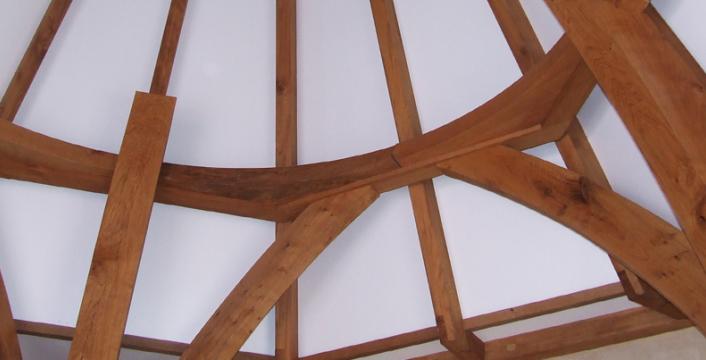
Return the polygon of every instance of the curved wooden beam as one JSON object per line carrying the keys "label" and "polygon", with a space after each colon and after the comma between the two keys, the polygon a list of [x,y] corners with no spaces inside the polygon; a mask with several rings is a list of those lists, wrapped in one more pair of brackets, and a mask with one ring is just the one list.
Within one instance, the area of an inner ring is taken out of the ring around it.
{"label": "curved wooden beam", "polygon": [[689,317],[702,332],[706,332],[706,276],[682,232],[648,211],[615,193],[574,172],[564,169],[545,161],[506,147],[498,146],[440,163],[440,167],[445,174],[485,188],[523,204],[570,228],[590,240],[616,258],[656,289]]}
{"label": "curved wooden beam", "polygon": [[[492,100],[449,124],[416,138],[387,149],[335,161],[291,167],[255,169],[232,169],[163,164],[156,198],[158,202],[283,222],[291,220],[308,205],[321,198],[369,185],[380,191],[387,191],[440,175],[435,163],[502,142],[517,148],[534,146],[558,139],[594,85],[592,77],[570,42],[565,39],[559,42],[542,63]],[[75,145],[42,135],[6,122],[0,122],[0,177],[29,181],[96,192],[107,192],[115,162],[115,155]]]}
{"label": "curved wooden beam", "polygon": [[196,336],[190,345],[182,355],[181,359],[228,360],[233,358],[258,324],[284,292],[337,236],[372,203],[376,200],[379,194],[371,187],[363,187],[358,189],[320,200],[307,207],[287,229],[284,235],[273,243],[250,269],[231,292]]}

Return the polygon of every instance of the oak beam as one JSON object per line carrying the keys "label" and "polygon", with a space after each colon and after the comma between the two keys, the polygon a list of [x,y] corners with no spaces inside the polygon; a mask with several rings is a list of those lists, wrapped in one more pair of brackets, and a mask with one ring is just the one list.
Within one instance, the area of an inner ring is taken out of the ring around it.
{"label": "oak beam", "polygon": [[199,332],[182,356],[183,360],[195,359],[230,360],[237,352],[266,314],[285,291],[335,238],[378,197],[379,193],[370,187],[364,187],[349,192],[343,193],[317,201],[308,206],[287,229],[283,237],[275,241],[256,262],[227,297]]}
{"label": "oak beam", "polygon": [[0,102],[0,118],[10,122],[13,121],[21,105],[59,28],[72,1],[70,0],[52,0],[47,9],[23,57]]}
{"label": "oak beam", "polygon": [[[592,349],[678,330],[692,326],[688,320],[677,320],[646,308],[635,308],[593,318],[547,328],[487,342],[487,360],[518,360],[543,359]],[[440,360],[453,359],[450,353],[438,353],[430,355],[414,358],[414,360]]]}
{"label": "oak beam", "polygon": [[[439,210],[433,182],[429,179],[419,183],[412,184],[408,187],[424,262],[436,320],[441,339],[441,343],[461,359],[479,359],[483,357],[484,347],[483,342],[471,332],[467,337],[463,327],[463,319]],[[371,0],[370,2],[387,83],[389,97],[391,102],[399,142],[413,139],[422,135],[421,125],[394,5],[393,0]]]}
{"label": "oak beam", "polygon": [[630,11],[612,6],[613,1],[573,0],[546,0],[549,5],[586,61],[619,114],[648,163],[703,267],[706,261],[706,171],[706,121],[704,117],[706,106],[706,87],[702,71],[691,66],[690,62],[664,35],[658,24],[647,13]]}
{"label": "oak beam", "polygon": [[[514,56],[522,72],[526,73],[533,67],[540,63],[545,54],[534,30],[531,25],[521,4],[515,0],[488,0],[491,8]],[[567,129],[566,134],[555,143],[568,169],[584,175],[593,181],[605,187],[610,188],[608,180],[584,132],[579,120],[575,118]],[[682,318],[683,314],[651,287],[611,257],[612,263],[629,299],[673,317]]]}
{"label": "oak beam", "polygon": [[113,176],[78,318],[76,336],[71,347],[69,359],[104,359],[117,358],[129,308],[150,217],[160,169],[166,146],[176,98],[137,92],[135,97]]}
{"label": "oak beam", "polygon": [[[275,112],[276,120],[276,143],[275,150],[277,167],[296,166],[297,162],[297,74],[296,12],[297,0],[276,0],[276,108]],[[285,291],[277,302],[275,308],[275,358],[279,360],[298,360],[298,280],[295,279],[289,288]],[[276,223],[275,241],[284,237],[288,223]]]}
{"label": "oak beam", "polygon": [[0,359],[15,360],[21,360],[22,358],[15,324],[13,320],[12,313],[7,293],[2,276],[0,273]]}
{"label": "oak beam", "polygon": [[170,5],[158,55],[151,85],[150,93],[160,95],[166,95],[170,80],[184,19],[188,3],[188,0],[172,0]]}
{"label": "oak beam", "polygon": [[610,254],[652,286],[682,311],[702,332],[706,332],[706,276],[683,233],[655,215],[610,190],[595,183],[586,177],[569,170],[564,169],[545,161],[506,147],[499,146],[460,157],[440,164],[440,168],[449,176],[483,187],[527,206],[574,230]]}

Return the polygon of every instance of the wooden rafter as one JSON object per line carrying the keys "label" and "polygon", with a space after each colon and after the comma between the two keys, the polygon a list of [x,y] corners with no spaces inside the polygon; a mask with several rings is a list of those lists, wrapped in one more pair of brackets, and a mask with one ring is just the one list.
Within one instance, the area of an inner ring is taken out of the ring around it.
{"label": "wooden rafter", "polygon": [[72,0],[52,0],[47,9],[9,85],[0,102],[0,118],[11,122],[13,121],[23,101],[58,30],[71,4]]}
{"label": "wooden rafter", "polygon": [[645,12],[637,12],[614,7],[612,1],[572,0],[547,0],[548,4],[564,27],[600,83],[607,96],[619,114],[648,163],[702,265],[706,264],[706,166],[706,119],[704,115],[706,96],[703,72],[678,50],[682,45],[669,42],[678,39],[663,35],[664,30]]}
{"label": "wooden rafter", "polygon": [[176,99],[171,97],[137,92],[135,98],[118,158],[95,248],[77,323],[76,336],[72,344],[69,358],[74,359],[100,359],[117,358],[126,322],[150,216],[161,163],[164,155]]}
{"label": "wooden rafter", "polygon": [[[543,359],[596,348],[685,328],[691,325],[688,320],[677,320],[646,308],[636,308],[585,320],[565,324],[505,338],[489,341],[487,345],[487,360],[518,360]],[[449,360],[454,359],[450,353],[439,353],[431,355],[419,357],[413,360]]]}
{"label": "wooden rafter", "polygon": [[[276,121],[276,166],[281,167],[293,166],[297,165],[297,84],[296,0],[277,0],[276,5]],[[294,360],[298,358],[298,280],[294,280],[291,285],[283,294],[277,302],[275,310],[275,357],[279,360]],[[284,236],[288,223],[276,223],[276,241]]]}
{"label": "wooden rafter", "polygon": [[[408,187],[415,219],[435,315],[441,339],[441,343],[461,359],[483,359],[484,346],[481,340],[471,332],[467,337],[463,325],[463,318],[443,229],[433,182],[429,179],[419,183],[412,184]],[[388,90],[399,140],[401,142],[414,139],[422,135],[421,125],[394,5],[393,0],[370,0],[371,7],[388,86]]]}
{"label": "wooden rafter", "polygon": [[285,234],[273,243],[249,270],[202,328],[182,356],[184,360],[194,359],[229,360],[235,355],[261,320],[285,291],[332,241],[379,196],[378,192],[369,186],[361,188],[320,200],[307,207],[287,229]]}
{"label": "wooden rafter", "polygon": [[[533,67],[539,64],[545,55],[541,45],[520,3],[514,0],[488,0],[491,8],[514,56],[522,72],[526,73]],[[567,129],[566,134],[556,143],[562,158],[569,169],[586,176],[593,181],[608,188],[610,187],[608,180],[577,118],[572,123]],[[610,258],[618,276],[626,291],[627,295],[631,300],[674,317],[683,317],[683,314],[655,290],[615,260]]]}
{"label": "wooden rafter", "polygon": [[0,359],[15,360],[19,360],[22,358],[16,328],[13,319],[10,304],[4,283],[1,273],[0,275]]}
{"label": "wooden rafter", "polygon": [[683,312],[701,331],[706,331],[706,276],[683,233],[655,215],[613,192],[572,171],[564,169],[545,161],[505,147],[499,146],[440,163],[440,168],[448,175],[485,188],[530,207],[579,233],[606,251],[655,288]]}
{"label": "wooden rafter", "polygon": [[[290,221],[313,201],[364,186],[373,186],[381,193],[440,175],[435,163],[502,142],[521,149],[557,140],[565,131],[568,115],[573,117],[593,86],[593,79],[570,42],[562,40],[536,68],[496,97],[475,110],[440,128],[387,149],[336,161],[285,168],[251,169],[223,169],[167,164],[163,165],[155,201],[201,209],[279,221]],[[63,142],[5,122],[0,122],[0,177],[30,181],[97,192],[107,192],[115,163],[115,155]]]}

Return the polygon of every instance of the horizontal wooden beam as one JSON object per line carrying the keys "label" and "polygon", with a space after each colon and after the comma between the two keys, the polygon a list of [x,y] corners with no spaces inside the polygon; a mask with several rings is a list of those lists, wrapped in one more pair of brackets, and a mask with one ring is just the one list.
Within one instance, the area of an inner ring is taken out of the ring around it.
{"label": "horizontal wooden beam", "polygon": [[[689,327],[691,323],[687,320],[677,320],[657,312],[644,308],[636,308],[585,320],[565,324],[487,342],[487,360],[518,360],[543,359],[577,352],[656,335]],[[452,353],[445,352],[416,358],[413,360],[454,360]]]}
{"label": "horizontal wooden beam", "polygon": [[[336,161],[283,168],[249,169],[225,169],[163,164],[155,201],[195,208],[278,221],[290,221],[313,201],[361,187],[372,186],[382,192],[419,182],[441,174],[435,163],[495,144],[510,143],[518,148],[535,145],[558,139],[566,131],[555,120],[573,117],[593,86],[593,80],[587,78],[579,55],[568,41],[560,41],[540,65],[491,101],[445,126],[391,148]],[[0,122],[0,177],[23,180],[96,192],[107,192],[115,163],[115,155],[63,142],[5,122]]]}
{"label": "horizontal wooden beam", "polygon": [[[132,335],[122,335],[121,347],[128,349],[179,356],[188,346],[188,344],[174,341],[162,340]],[[19,334],[70,341],[73,339],[76,328],[51,324],[19,320],[14,320],[18,335]],[[233,360],[261,360],[274,359],[274,356],[245,352],[240,352]]]}
{"label": "horizontal wooden beam", "polygon": [[370,187],[364,187],[317,201],[306,208],[288,228],[286,233],[272,244],[250,269],[201,329],[182,356],[184,360],[194,359],[229,360],[236,354],[258,324],[285,291],[335,238],[380,195]]}
{"label": "horizontal wooden beam", "polygon": [[588,178],[545,161],[506,147],[499,146],[463,156],[440,164],[440,168],[449,176],[477,185],[521,203],[572,229],[613,256],[662,294],[683,312],[701,331],[706,331],[706,275],[682,232],[660,218],[612,191],[593,182]]}
{"label": "horizontal wooden beam", "polygon": [[52,42],[72,2],[71,0],[52,0],[47,9],[23,57],[0,102],[0,120],[13,121],[29,89]]}
{"label": "horizontal wooden beam", "polygon": [[125,326],[150,217],[161,164],[164,156],[176,100],[176,98],[138,92],[135,97],[113,176],[96,244],[77,323],[76,337],[72,343],[70,359],[105,359],[118,357],[121,339]]}
{"label": "horizontal wooden beam", "polygon": [[[464,320],[464,328],[468,331],[476,331],[513,322],[586,305],[619,297],[624,295],[623,288],[619,282],[607,285],[593,288],[557,297],[468,318]],[[355,345],[307,356],[301,360],[342,360],[369,356],[424,343],[439,340],[438,328],[434,327],[427,328]]]}

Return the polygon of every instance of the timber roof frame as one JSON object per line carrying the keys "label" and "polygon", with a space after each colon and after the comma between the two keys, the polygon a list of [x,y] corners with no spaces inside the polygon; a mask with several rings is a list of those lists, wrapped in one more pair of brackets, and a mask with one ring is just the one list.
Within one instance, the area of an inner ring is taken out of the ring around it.
{"label": "timber roof frame", "polygon": [[[298,359],[297,278],[327,245],[383,192],[408,186],[438,326],[300,358],[311,360],[346,359],[376,354],[438,339],[449,351],[419,359],[492,359],[537,358],[562,354],[692,326],[706,334],[706,121],[706,74],[647,0],[545,0],[567,32],[546,56],[520,4],[514,0],[488,0],[524,76],[485,104],[435,130],[422,134],[393,0],[370,0],[399,140],[397,145],[370,153],[323,163],[296,166],[296,0],[277,0],[276,103],[276,167],[259,169],[211,168],[162,163],[176,98],[166,96],[188,0],[172,0],[149,93],[137,93],[120,153],[116,155],[64,142],[15,125],[13,120],[72,1],[52,0],[0,104],[0,177],[109,194],[76,329],[12,319],[9,301],[0,275],[0,359],[21,359],[17,333],[73,340],[69,358],[117,358],[121,347],[180,355],[185,359],[266,359],[272,356],[240,352],[240,347],[267,312],[277,305],[275,359]],[[446,175],[487,189],[531,208],[576,231],[608,252],[621,282],[463,320],[431,178]],[[190,345],[123,335],[153,201],[277,222],[276,240],[232,291]],[[611,190],[576,115],[597,82],[606,92],[650,166],[679,221],[680,230]],[[483,343],[472,331],[625,295],[645,307]],[[555,141],[568,170],[525,154],[521,150]],[[114,228],[127,229],[116,237]],[[120,278],[114,284],[103,278]]]}

